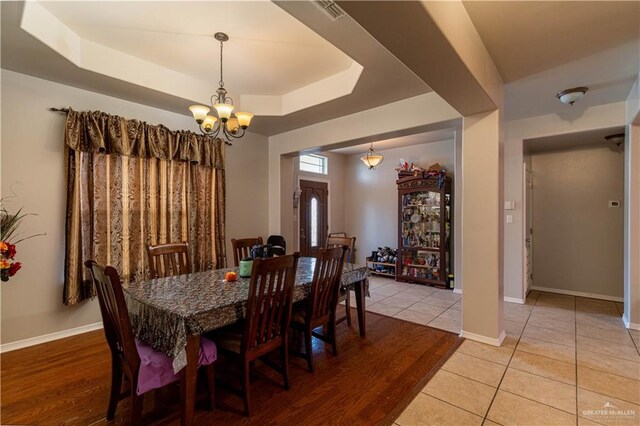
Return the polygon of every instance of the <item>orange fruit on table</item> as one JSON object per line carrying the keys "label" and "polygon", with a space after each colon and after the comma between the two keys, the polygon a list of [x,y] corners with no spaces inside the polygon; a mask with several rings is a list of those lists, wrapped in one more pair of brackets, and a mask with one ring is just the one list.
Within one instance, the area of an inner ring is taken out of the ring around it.
{"label": "orange fruit on table", "polygon": [[225,274],[225,280],[228,282],[233,282],[237,280],[237,275],[235,272],[231,271]]}

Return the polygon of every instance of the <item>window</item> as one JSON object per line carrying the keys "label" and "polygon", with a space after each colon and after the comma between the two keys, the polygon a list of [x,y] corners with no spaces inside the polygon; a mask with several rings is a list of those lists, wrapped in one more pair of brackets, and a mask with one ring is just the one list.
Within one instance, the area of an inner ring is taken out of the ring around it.
{"label": "window", "polygon": [[311,198],[310,213],[310,217],[311,221],[310,227],[311,247],[318,247],[318,201],[316,197]]}
{"label": "window", "polygon": [[327,174],[328,166],[328,158],[319,155],[313,154],[306,155],[301,155],[299,158],[299,165],[300,171],[303,171],[321,174]]}

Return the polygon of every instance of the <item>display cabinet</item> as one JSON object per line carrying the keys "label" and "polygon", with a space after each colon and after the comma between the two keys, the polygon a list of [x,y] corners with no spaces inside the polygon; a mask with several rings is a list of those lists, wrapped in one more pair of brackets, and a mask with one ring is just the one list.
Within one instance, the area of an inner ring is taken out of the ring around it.
{"label": "display cabinet", "polygon": [[448,276],[453,269],[453,262],[451,244],[453,240],[452,217],[453,211],[452,186],[451,179],[446,176],[437,175],[433,176],[417,176],[403,177],[397,180],[398,192],[399,231],[396,276],[397,281],[413,282],[432,285],[441,288],[447,288]]}

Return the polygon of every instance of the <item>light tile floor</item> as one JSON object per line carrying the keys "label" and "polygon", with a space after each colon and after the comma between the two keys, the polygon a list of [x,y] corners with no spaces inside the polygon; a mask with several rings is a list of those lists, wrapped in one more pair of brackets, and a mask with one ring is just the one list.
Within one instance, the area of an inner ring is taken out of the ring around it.
{"label": "light tile floor", "polygon": [[[640,425],[640,332],[624,328],[621,320],[622,304],[607,301],[531,291],[524,305],[504,303],[504,312],[507,337],[500,348],[468,340],[464,342],[396,421],[396,425],[514,425],[592,425],[597,424]],[[461,296],[450,291],[396,282],[391,279],[372,277],[367,310],[422,324],[459,333],[461,326]]]}

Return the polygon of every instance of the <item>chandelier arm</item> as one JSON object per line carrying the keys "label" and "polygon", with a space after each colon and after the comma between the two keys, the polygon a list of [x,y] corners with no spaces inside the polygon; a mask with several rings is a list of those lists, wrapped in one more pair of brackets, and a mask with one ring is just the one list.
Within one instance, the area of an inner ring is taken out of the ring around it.
{"label": "chandelier arm", "polygon": [[245,133],[245,129],[243,129],[240,127],[238,127],[237,133],[233,134],[229,132],[231,137],[234,139],[238,139],[243,137]]}

